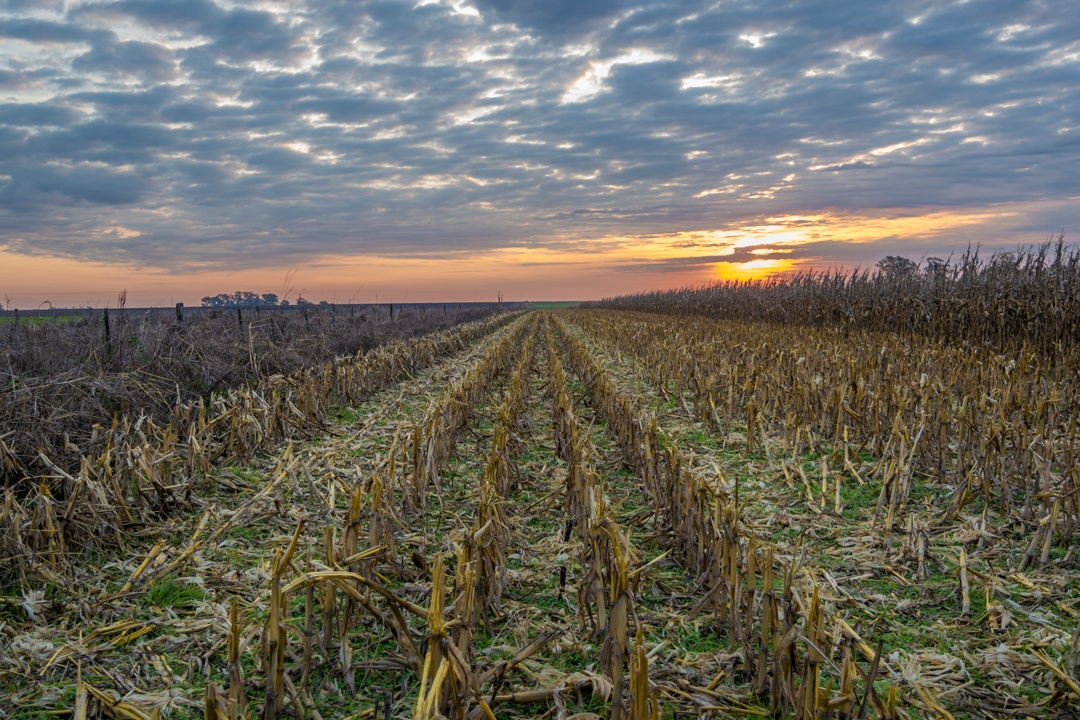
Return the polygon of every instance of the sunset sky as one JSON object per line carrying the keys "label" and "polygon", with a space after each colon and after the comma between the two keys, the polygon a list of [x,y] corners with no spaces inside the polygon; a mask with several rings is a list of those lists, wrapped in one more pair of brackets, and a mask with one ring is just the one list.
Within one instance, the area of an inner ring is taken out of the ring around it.
{"label": "sunset sky", "polygon": [[989,249],[1037,243],[1064,229],[1068,241],[1080,234],[1080,3],[1062,0],[852,2],[848,0],[682,2],[658,0],[136,0],[102,1],[0,0],[0,301],[22,308],[113,304],[125,288],[129,305],[162,305],[235,290],[302,293],[311,300],[386,302],[587,298],[801,269],[870,266],[887,254],[945,257],[975,243]]}

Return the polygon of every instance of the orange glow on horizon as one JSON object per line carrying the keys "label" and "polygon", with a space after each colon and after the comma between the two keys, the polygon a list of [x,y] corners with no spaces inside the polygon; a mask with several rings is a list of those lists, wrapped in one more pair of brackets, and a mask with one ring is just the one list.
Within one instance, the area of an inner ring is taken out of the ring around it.
{"label": "orange glow on horizon", "polygon": [[716,278],[722,281],[743,281],[763,279],[789,271],[795,265],[795,261],[784,259],[763,259],[740,263],[716,263]]}
{"label": "orange glow on horizon", "polygon": [[947,211],[934,211],[917,214],[901,214],[886,212],[879,214],[825,213],[801,216],[797,215],[767,217],[759,224],[748,224],[735,229],[717,233],[716,237],[730,239],[736,247],[747,247],[762,244],[800,244],[823,241],[840,241],[854,243],[866,243],[892,237],[900,237],[912,239],[933,237],[953,229],[978,225],[1016,215],[1013,211],[992,210],[979,212]]}
{"label": "orange glow on horizon", "polygon": [[[806,269],[843,265],[836,248],[864,246],[848,265],[876,263],[870,243],[889,240],[891,249],[907,240],[918,241],[917,248],[952,247],[969,242],[1001,242],[1010,235],[1004,219],[1021,215],[1037,217],[1038,203],[963,210],[915,209],[854,213],[823,211],[754,217],[710,229],[632,236],[554,236],[529,244],[513,244],[474,253],[448,248],[443,252],[416,256],[306,255],[303,262],[283,258],[270,267],[230,269],[196,267],[176,271],[121,262],[100,263],[14,253],[0,243],[0,302],[11,296],[13,307],[30,310],[48,301],[58,307],[115,306],[118,292],[127,289],[129,307],[164,306],[178,301],[197,306],[203,296],[239,290],[286,295],[285,276],[294,268],[289,299],[294,301],[300,292],[307,300],[342,303],[495,301],[500,293],[509,301],[527,300],[592,299],[641,291],[693,285],[719,280],[750,280]],[[813,243],[827,243],[832,260],[826,263],[814,256]],[[811,245],[797,254],[797,247]]]}
{"label": "orange glow on horizon", "polygon": [[[820,262],[812,256],[796,259],[783,257],[797,247],[820,242],[849,244],[853,247],[895,238],[925,240],[937,237],[951,238],[950,234],[959,228],[973,228],[1021,214],[1015,210],[994,208],[978,211],[953,211],[935,210],[919,213],[912,211],[882,211],[872,214],[821,212],[811,214],[766,216],[716,230],[677,233],[636,239],[612,238],[613,245],[620,246],[622,255],[635,258],[644,268],[650,261],[681,259],[687,260],[702,259],[696,266],[711,269],[710,276],[704,277],[699,273],[693,280],[741,281],[759,279],[820,266]],[[721,260],[726,256],[733,256],[740,250],[762,258],[739,262]]]}

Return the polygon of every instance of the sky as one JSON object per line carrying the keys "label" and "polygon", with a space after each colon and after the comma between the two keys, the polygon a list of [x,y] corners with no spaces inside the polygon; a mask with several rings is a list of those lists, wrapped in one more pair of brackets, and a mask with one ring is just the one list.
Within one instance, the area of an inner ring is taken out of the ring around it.
{"label": "sky", "polygon": [[868,267],[887,255],[946,257],[976,243],[989,250],[1038,243],[1063,230],[1067,241],[1080,232],[1080,3],[1058,0],[851,2],[847,0],[722,0],[718,2],[582,0],[0,0],[0,303],[23,308],[107,304],[127,289],[129,305],[197,304],[202,296],[243,289],[338,302],[582,299],[810,269]]}

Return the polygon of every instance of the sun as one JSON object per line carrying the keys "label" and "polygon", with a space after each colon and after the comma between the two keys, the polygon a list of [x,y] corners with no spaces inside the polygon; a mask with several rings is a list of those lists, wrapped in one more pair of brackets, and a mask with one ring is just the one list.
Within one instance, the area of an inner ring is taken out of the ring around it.
{"label": "sun", "polygon": [[719,280],[726,281],[742,281],[762,279],[787,271],[794,265],[794,261],[785,259],[763,259],[739,263],[727,262],[716,263],[716,275]]}

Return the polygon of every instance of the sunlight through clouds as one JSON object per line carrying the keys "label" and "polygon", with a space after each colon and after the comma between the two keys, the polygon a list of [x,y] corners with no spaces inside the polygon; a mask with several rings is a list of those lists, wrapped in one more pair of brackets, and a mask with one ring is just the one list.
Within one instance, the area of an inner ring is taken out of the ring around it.
{"label": "sunlight through clouds", "polygon": [[[0,233],[7,257],[63,260],[65,283],[100,287],[151,272],[174,280],[173,293],[214,271],[272,278],[285,268],[308,265],[341,283],[348,273],[326,270],[329,261],[356,272],[397,261],[415,270],[369,280],[387,294],[393,282],[466,292],[441,280],[433,257],[453,256],[471,264],[470,277],[516,278],[515,288],[553,297],[607,294],[733,275],[872,263],[887,254],[948,256],[972,243],[998,248],[1034,242],[1077,225],[1075,175],[1080,127],[1080,4],[1043,2],[875,4],[733,2],[646,3],[638,1],[400,0],[363,4],[334,0],[98,0],[62,3],[11,2],[0,8]],[[73,270],[104,257],[124,274],[113,277]],[[0,284],[33,291],[10,262],[0,272]]]}
{"label": "sunlight through clouds", "polygon": [[663,61],[672,58],[648,49],[635,48],[608,61],[592,61],[588,70],[582,75],[566,90],[561,99],[562,104],[584,102],[605,91],[605,82],[610,75],[614,67],[618,65],[638,65]]}

